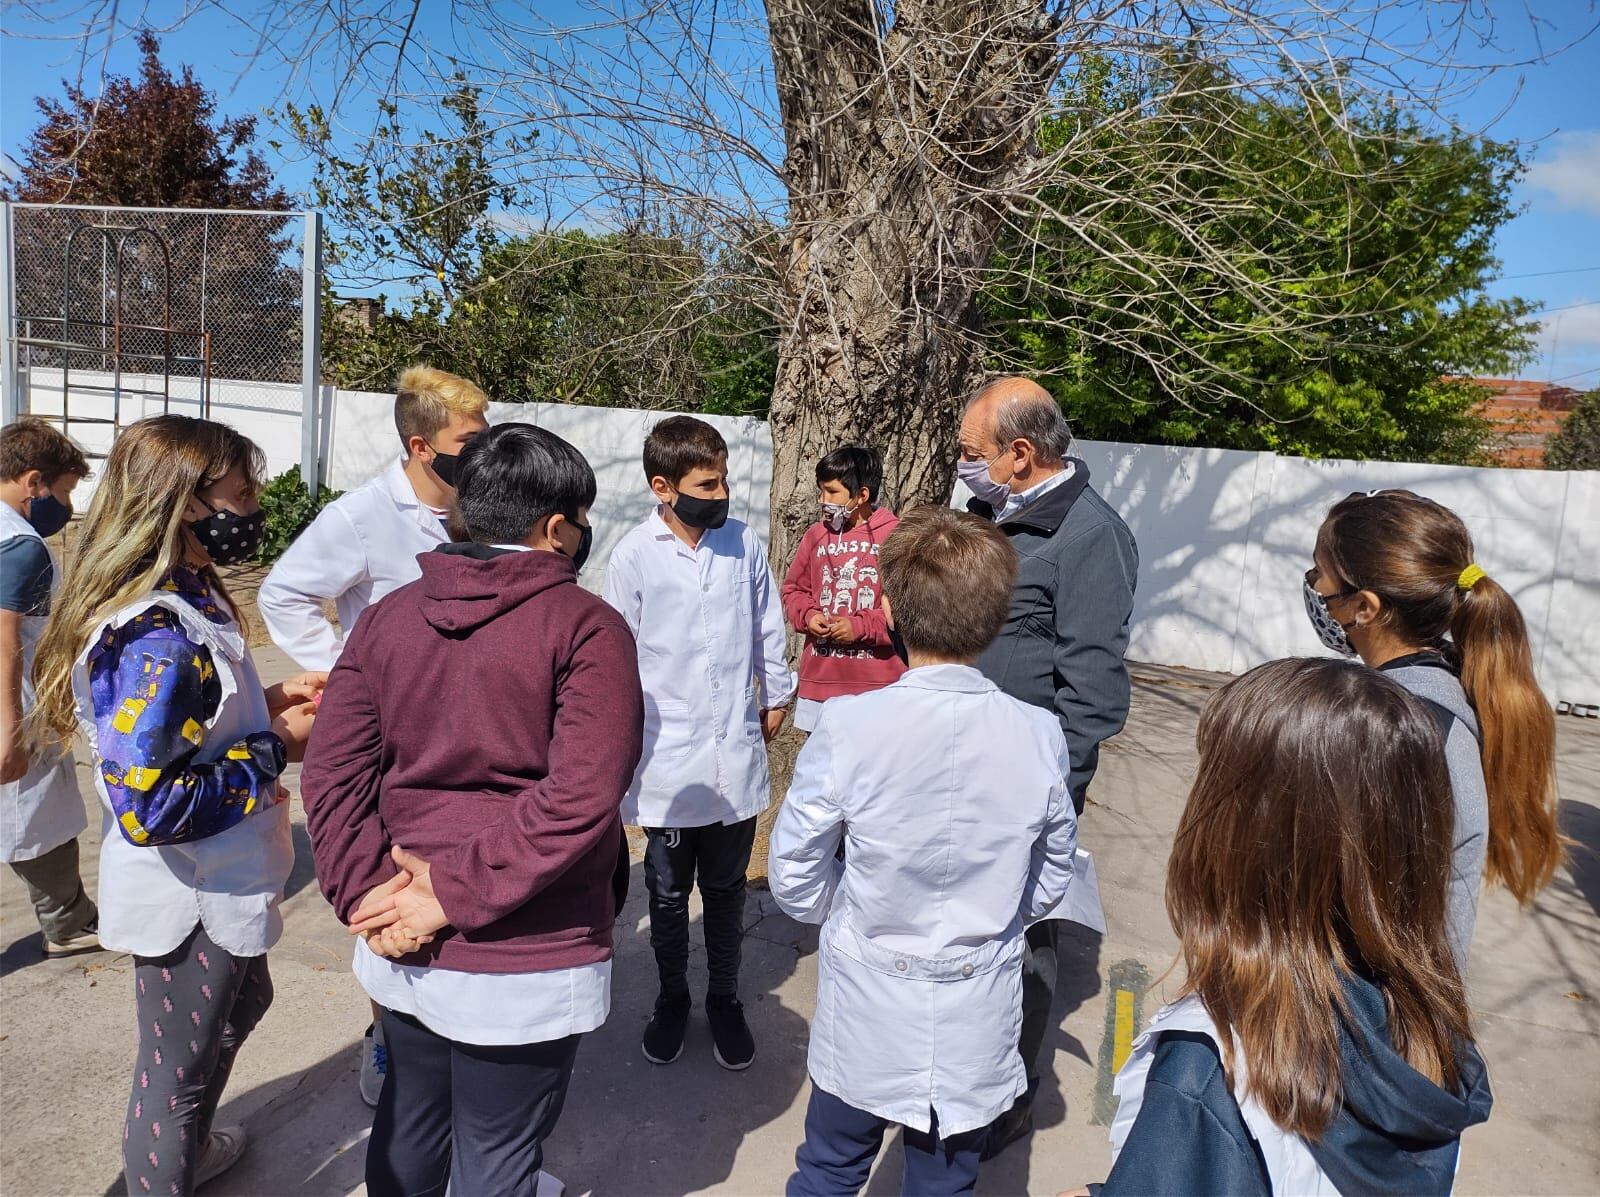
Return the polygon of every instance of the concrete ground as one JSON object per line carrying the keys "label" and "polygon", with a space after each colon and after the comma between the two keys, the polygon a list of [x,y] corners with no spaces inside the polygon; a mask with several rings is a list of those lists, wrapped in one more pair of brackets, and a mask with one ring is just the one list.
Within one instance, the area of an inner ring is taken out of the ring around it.
{"label": "concrete ground", "polygon": [[[786,919],[759,888],[750,896],[743,996],[761,1050],[755,1068],[733,1075],[715,1066],[704,1021],[695,1020],[685,1057],[663,1069],[642,1060],[637,1041],[655,992],[639,866],[619,932],[613,1008],[608,1025],[585,1040],[561,1126],[548,1145],[547,1166],[577,1194],[779,1193],[790,1168],[806,1101],[805,1049],[816,980],[815,936]],[[1600,812],[1600,722],[1560,719],[1561,822],[1574,841],[1570,862],[1530,911],[1520,912],[1502,890],[1484,894],[1470,978],[1479,1036],[1492,1073],[1497,1102],[1489,1123],[1468,1133],[1457,1189],[1471,1194],[1600,1192]],[[1175,950],[1162,905],[1164,862],[1193,766],[1192,729],[1214,679],[1179,671],[1139,668],[1129,729],[1106,748],[1081,837],[1096,857],[1110,928],[1104,937],[1074,928],[1061,961],[1054,1068],[1039,1099],[1039,1131],[983,1169],[980,1193],[1047,1193],[1103,1176],[1108,1164],[1105,1087],[1118,1034],[1157,1008],[1162,975]],[[108,954],[45,962],[24,890],[7,869],[0,874],[0,1190],[9,1197],[120,1192],[119,1137],[135,1037],[129,959]],[[317,891],[297,802],[297,866],[288,886],[285,937],[271,955],[276,1004],[240,1055],[220,1121],[246,1123],[253,1143],[242,1165],[206,1189],[211,1194],[350,1194],[362,1192],[364,1141],[371,1117],[355,1090],[356,1048],[367,1019],[365,998],[349,973],[350,942]],[[868,1192],[898,1192],[898,1153],[887,1150]],[[290,672],[271,648],[257,651],[268,681]],[[92,830],[82,843],[91,889],[98,836]]]}

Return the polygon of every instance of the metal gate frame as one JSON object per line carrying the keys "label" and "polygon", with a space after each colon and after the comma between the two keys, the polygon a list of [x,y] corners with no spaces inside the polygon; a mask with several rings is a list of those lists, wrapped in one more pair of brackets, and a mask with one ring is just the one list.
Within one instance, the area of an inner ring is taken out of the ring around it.
{"label": "metal gate frame", "polygon": [[[58,316],[20,315],[16,310],[15,277],[15,209],[59,207],[0,200],[0,359],[0,423],[8,424],[27,412],[19,365],[20,350],[28,344],[62,353],[62,415],[45,417],[67,429],[72,424],[111,424],[114,437],[120,431],[121,399],[125,395],[162,397],[164,411],[169,403],[172,365],[200,365],[200,414],[210,415],[210,336],[202,330],[178,328],[171,323],[171,254],[165,238],[155,229],[138,225],[96,225],[85,221],[75,225],[63,250],[62,310]],[[218,208],[140,208],[104,205],[58,205],[75,210],[114,212],[135,220],[142,211],[191,215],[300,217],[303,223],[301,309],[302,343],[301,380],[301,477],[314,496],[323,480],[325,464],[319,460],[322,227],[321,213]],[[101,247],[115,247],[117,307],[110,321],[72,317],[70,261],[76,236],[85,228],[99,231]],[[123,319],[122,255],[131,238],[151,238],[160,247],[163,266],[164,318],[161,325],[136,324]],[[79,390],[100,390],[112,393],[112,417],[71,416],[69,390],[72,356],[90,353],[112,361],[113,385],[77,384]],[[124,360],[161,361],[163,383],[160,391],[122,387]],[[123,345],[123,331],[155,332],[162,337],[162,354],[136,353]],[[72,339],[72,325],[98,328],[112,337],[110,346]],[[33,336],[31,321],[42,320],[61,325],[60,339]],[[173,354],[173,337],[198,339],[199,354]]]}

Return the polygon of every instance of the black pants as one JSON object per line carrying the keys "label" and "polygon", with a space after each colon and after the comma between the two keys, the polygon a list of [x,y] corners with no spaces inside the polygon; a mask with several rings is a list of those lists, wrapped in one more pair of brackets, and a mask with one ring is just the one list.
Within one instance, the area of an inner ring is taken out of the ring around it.
{"label": "black pants", "polygon": [[[858,1193],[865,1186],[885,1133],[895,1124],[851,1105],[814,1085],[805,1119],[805,1140],[796,1153],[796,1171],[787,1184],[787,1197],[830,1197]],[[979,1171],[980,1147],[987,1128],[941,1139],[936,1112],[932,1114],[929,1132],[903,1129],[904,1167],[901,1193],[918,1197],[972,1193]]]}
{"label": "black pants", "polygon": [[650,897],[651,941],[657,963],[662,997],[688,996],[689,897],[698,879],[703,905],[703,931],[709,971],[708,994],[736,996],[741,950],[746,877],[753,845],[756,821],[755,817],[735,824],[665,829],[646,828],[645,878]]}
{"label": "black pants", "polygon": [[480,1046],[456,1042],[436,1034],[412,1017],[386,1010],[383,1016],[388,1068],[368,1147],[366,1170],[367,1192],[374,1197],[441,1197],[447,1189],[461,1197],[482,1194],[498,1197],[533,1197],[543,1159],[542,1145],[559,1120],[581,1035],[542,1043],[502,1046]]}

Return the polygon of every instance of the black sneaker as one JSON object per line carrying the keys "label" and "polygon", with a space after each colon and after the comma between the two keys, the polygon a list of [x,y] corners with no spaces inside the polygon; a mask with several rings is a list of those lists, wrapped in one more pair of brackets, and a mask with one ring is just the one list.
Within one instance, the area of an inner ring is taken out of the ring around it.
{"label": "black sneaker", "polygon": [[708,995],[705,1003],[713,1041],[713,1052],[716,1060],[723,1068],[736,1071],[744,1070],[752,1064],[755,1054],[755,1044],[743,1012],[742,1004],[735,995]]}
{"label": "black sneaker", "polygon": [[654,1064],[663,1065],[674,1061],[682,1054],[692,1000],[687,995],[679,997],[659,998],[643,1035],[642,1050],[645,1058]]}

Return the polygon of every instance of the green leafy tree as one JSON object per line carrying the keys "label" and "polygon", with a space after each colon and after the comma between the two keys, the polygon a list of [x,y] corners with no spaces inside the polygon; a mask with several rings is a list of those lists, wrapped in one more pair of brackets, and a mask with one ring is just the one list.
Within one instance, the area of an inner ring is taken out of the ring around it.
{"label": "green leafy tree", "polygon": [[1596,389],[1583,396],[1546,446],[1545,459],[1546,468],[1557,470],[1600,470],[1600,389]]}
{"label": "green leafy tree", "polygon": [[[1514,213],[1512,189],[1524,167],[1514,147],[1478,138],[1426,132],[1396,104],[1356,110],[1245,94],[1222,67],[1177,57],[1148,85],[1103,58],[1080,64],[1043,132],[1048,144],[1099,137],[1105,152],[1081,156],[1096,172],[1044,198],[1044,208],[1069,215],[1096,209],[1092,236],[1083,236],[1083,221],[1038,221],[1002,246],[984,304],[1002,343],[995,360],[1043,375],[1082,435],[1095,438],[1272,450],[1298,455],[1455,462],[1480,461],[1489,430],[1477,412],[1478,388],[1449,377],[1508,371],[1529,352],[1531,304],[1486,296],[1482,288],[1498,271],[1493,236]],[[1247,246],[1234,263],[1245,275],[1276,282],[1249,293],[1208,267],[1212,245]],[[1135,106],[1145,113],[1136,123],[1105,119]]]}

